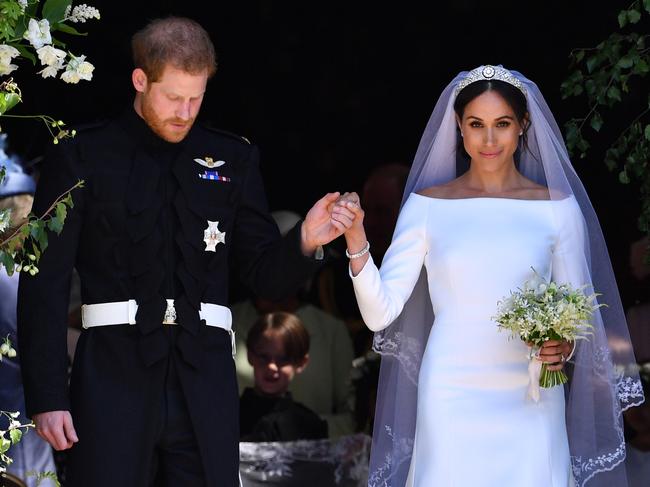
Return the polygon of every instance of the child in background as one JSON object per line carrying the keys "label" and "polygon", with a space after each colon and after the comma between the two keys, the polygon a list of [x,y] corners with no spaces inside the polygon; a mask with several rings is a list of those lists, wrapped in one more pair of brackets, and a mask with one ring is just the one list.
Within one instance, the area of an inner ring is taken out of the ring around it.
{"label": "child in background", "polygon": [[295,375],[301,373],[307,365],[309,358],[309,335],[301,321],[293,314],[281,312],[267,314],[259,318],[250,330],[247,339],[248,359],[254,370],[254,388],[245,389],[240,400],[240,441],[256,442],[289,441],[327,438],[328,434],[327,423],[314,412],[301,404],[293,401],[288,389],[289,384]]}

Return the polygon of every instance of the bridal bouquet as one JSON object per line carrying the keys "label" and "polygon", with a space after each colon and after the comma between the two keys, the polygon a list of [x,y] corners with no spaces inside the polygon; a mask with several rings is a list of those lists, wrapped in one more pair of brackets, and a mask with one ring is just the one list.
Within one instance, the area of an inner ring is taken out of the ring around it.
{"label": "bridal bouquet", "polygon": [[512,337],[518,337],[531,346],[529,369],[530,383],[527,395],[535,401],[539,401],[539,386],[547,388],[566,383],[568,379],[563,370],[549,371],[546,364],[537,359],[537,354],[544,343],[549,340],[563,340],[575,343],[578,340],[587,339],[591,328],[589,320],[594,311],[602,305],[594,303],[598,294],[585,294],[586,285],[575,290],[566,284],[557,284],[545,280],[533,270],[536,276],[508,297],[497,303],[498,313],[493,319],[498,325],[499,329],[511,331]]}

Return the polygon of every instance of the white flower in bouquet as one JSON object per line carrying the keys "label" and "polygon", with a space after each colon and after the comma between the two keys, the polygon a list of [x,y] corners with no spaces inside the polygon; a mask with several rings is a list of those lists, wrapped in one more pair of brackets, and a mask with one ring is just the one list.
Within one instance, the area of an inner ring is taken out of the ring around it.
{"label": "white flower in bouquet", "polygon": [[592,327],[589,320],[596,309],[604,305],[596,303],[597,293],[588,295],[584,292],[588,285],[573,290],[569,285],[546,281],[534,271],[534,278],[526,282],[523,287],[497,303],[498,307],[497,315],[493,319],[501,330],[511,331],[512,337],[518,337],[528,344],[532,344],[531,362],[529,368],[531,383],[527,394],[534,400],[539,400],[539,386],[550,387],[566,383],[568,379],[563,370],[549,371],[546,365],[537,360],[535,355],[546,341],[553,340],[572,342],[588,338]]}
{"label": "white flower in bouquet", "polygon": [[31,18],[28,24],[28,28],[22,36],[29,41],[35,49],[39,49],[45,45],[53,43],[50,31],[50,25],[48,19],[43,19],[39,21]]}

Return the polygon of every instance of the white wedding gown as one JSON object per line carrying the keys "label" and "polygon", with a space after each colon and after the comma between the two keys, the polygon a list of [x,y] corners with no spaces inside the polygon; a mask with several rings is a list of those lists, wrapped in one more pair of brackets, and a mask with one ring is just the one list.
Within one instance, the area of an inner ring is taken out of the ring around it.
{"label": "white wedding gown", "polygon": [[562,262],[577,263],[582,253],[580,210],[574,198],[557,201],[493,198],[438,199],[412,193],[402,209],[391,245],[379,271],[371,258],[352,282],[365,323],[375,331],[389,325],[400,313],[416,282],[422,265],[426,266],[429,291],[435,316],[422,361],[419,376],[415,447],[407,485],[418,487],[565,487],[573,485],[565,420],[565,400],[562,386],[542,390],[538,404],[525,398],[528,382],[528,347],[519,339],[512,339],[491,320],[497,310],[497,302],[533,276],[533,269],[547,279],[579,286],[576,273]]}

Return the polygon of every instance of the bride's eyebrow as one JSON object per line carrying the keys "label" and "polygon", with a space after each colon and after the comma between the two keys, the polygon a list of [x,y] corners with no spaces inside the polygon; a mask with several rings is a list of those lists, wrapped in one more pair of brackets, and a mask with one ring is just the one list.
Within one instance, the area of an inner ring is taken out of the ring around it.
{"label": "bride's eyebrow", "polygon": [[[515,119],[511,116],[507,115],[503,115],[495,119],[497,121],[503,120],[504,119],[513,120]],[[466,118],[470,119],[474,119],[478,121],[482,121],[484,120],[476,116],[470,115]]]}

